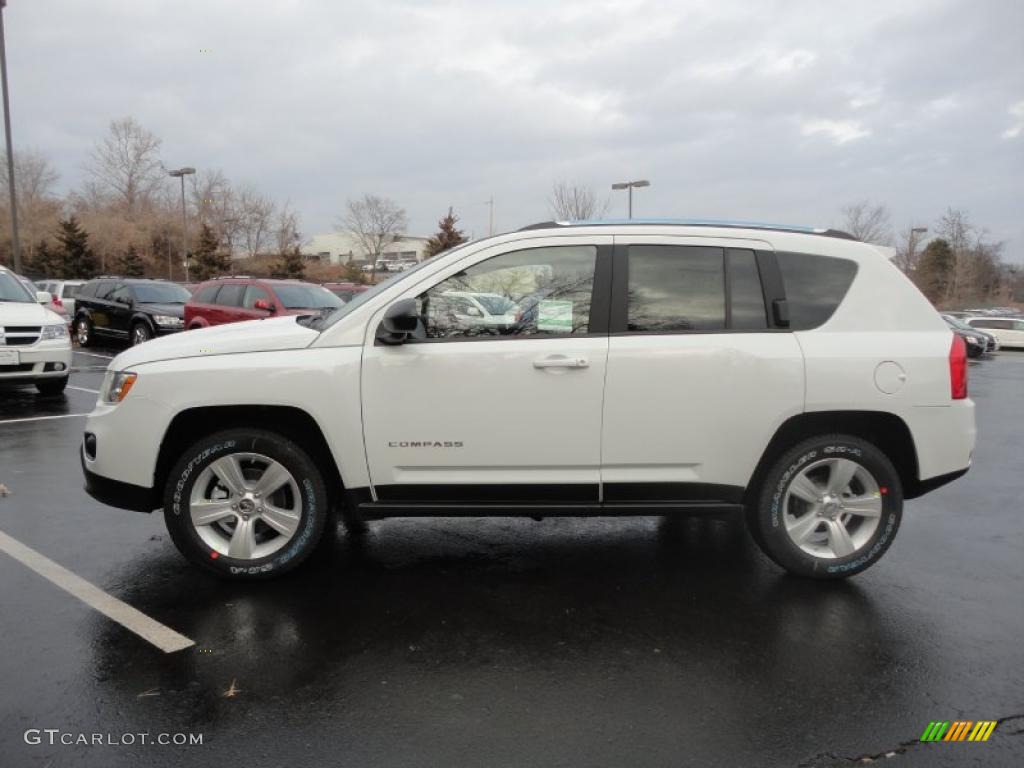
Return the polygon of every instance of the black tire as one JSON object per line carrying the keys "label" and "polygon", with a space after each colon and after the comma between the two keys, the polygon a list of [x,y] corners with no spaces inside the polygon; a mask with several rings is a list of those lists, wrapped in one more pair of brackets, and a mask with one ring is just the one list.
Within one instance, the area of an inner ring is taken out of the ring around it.
{"label": "black tire", "polygon": [[61,395],[64,391],[69,381],[69,375],[61,378],[45,379],[36,381],[35,385],[37,389],[42,395],[49,396]]}
{"label": "black tire", "polygon": [[94,342],[94,332],[93,325],[87,316],[82,316],[75,320],[75,337],[80,347],[86,347],[91,346]]}
{"label": "black tire", "polygon": [[147,323],[140,321],[133,324],[130,338],[132,346],[141,344],[153,338],[154,334],[153,331]]}
{"label": "black tire", "polygon": [[[164,510],[166,526],[175,545],[189,561],[220,577],[236,580],[256,580],[276,577],[296,568],[314,552],[323,537],[326,523],[330,517],[328,496],[320,470],[310,457],[297,444],[280,434],[258,429],[232,429],[213,434],[196,442],[182,454],[168,476],[164,492]],[[195,481],[209,464],[224,456],[239,452],[248,452],[261,454],[282,464],[295,478],[301,500],[301,514],[295,534],[281,549],[265,557],[245,560],[233,558],[215,551],[198,534],[192,522],[188,503]]]}
{"label": "black tire", "polygon": [[[804,441],[779,456],[765,475],[755,504],[748,509],[748,524],[754,539],[769,558],[794,575],[818,579],[841,579],[862,572],[880,559],[891,544],[901,523],[903,502],[902,487],[898,473],[886,455],[872,443],[851,435],[834,434],[815,437]],[[787,490],[798,473],[823,458],[845,458],[860,464],[878,484],[881,495],[881,513],[877,527],[869,538],[851,554],[841,557],[820,557],[806,552],[797,545],[786,531],[783,516],[783,504]]]}

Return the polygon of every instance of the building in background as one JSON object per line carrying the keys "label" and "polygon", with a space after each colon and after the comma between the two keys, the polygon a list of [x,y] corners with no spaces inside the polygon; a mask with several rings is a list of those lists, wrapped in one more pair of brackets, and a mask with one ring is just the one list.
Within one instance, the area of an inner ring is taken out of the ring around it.
{"label": "building in background", "polygon": [[[315,235],[301,247],[301,252],[306,258],[336,265],[342,265],[350,262],[360,266],[368,262],[369,258],[355,238],[347,233],[334,232]],[[387,246],[382,256],[383,261],[422,261],[428,238],[415,236],[403,236],[397,241]]]}

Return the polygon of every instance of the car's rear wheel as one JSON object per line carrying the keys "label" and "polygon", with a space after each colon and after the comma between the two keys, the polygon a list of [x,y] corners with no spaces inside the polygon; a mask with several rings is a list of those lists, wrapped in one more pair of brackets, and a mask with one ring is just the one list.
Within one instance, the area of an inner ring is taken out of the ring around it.
{"label": "car's rear wheel", "polygon": [[85,347],[90,346],[93,341],[93,327],[91,322],[85,317],[81,317],[75,321],[75,336],[77,341],[80,346]]}
{"label": "car's rear wheel", "polygon": [[166,525],[176,546],[190,561],[221,576],[237,579],[271,578],[295,568],[313,552],[323,535],[329,512],[327,495],[321,473],[310,457],[296,444],[280,434],[254,429],[237,429],[217,433],[199,441],[185,451],[169,475],[165,488],[164,508]]}
{"label": "car's rear wheel", "polygon": [[153,338],[153,332],[149,326],[143,322],[137,322],[132,326],[131,341],[133,346],[136,345],[141,344]]}
{"label": "car's rear wheel", "polygon": [[35,385],[37,389],[42,395],[51,396],[59,395],[63,393],[69,381],[69,376],[59,378],[43,379],[36,381]]}
{"label": "car's rear wheel", "polygon": [[769,557],[788,571],[797,575],[823,579],[845,578],[865,570],[880,559],[892,542],[901,521],[903,499],[900,479],[890,460],[873,443],[848,435],[827,435],[806,440],[780,456],[767,473],[755,507],[749,510],[749,522],[755,539]]}

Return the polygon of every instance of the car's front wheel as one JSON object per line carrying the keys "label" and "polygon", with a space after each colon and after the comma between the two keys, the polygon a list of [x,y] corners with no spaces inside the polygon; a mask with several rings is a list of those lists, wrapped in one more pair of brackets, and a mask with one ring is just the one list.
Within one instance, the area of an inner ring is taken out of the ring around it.
{"label": "car's front wheel", "polygon": [[63,393],[70,378],[66,376],[61,378],[41,379],[35,383],[37,389],[43,396],[55,396]]}
{"label": "car's front wheel", "polygon": [[756,505],[749,510],[749,521],[755,539],[769,557],[793,574],[820,579],[844,578],[863,571],[879,560],[891,544],[901,522],[903,499],[900,478],[888,457],[873,444],[860,438],[847,435],[827,435],[806,440],[780,456],[766,474]]}
{"label": "car's front wheel", "polygon": [[143,322],[137,322],[132,326],[131,341],[133,346],[141,344],[153,338],[153,332],[149,326]]}
{"label": "car's front wheel", "polygon": [[218,575],[236,579],[270,578],[295,568],[312,553],[322,538],[329,515],[327,491],[317,465],[298,445],[280,434],[256,429],[237,429],[220,432],[199,441],[184,452],[170,473],[165,487],[164,504],[166,526],[176,546],[190,561]]}
{"label": "car's front wheel", "polygon": [[79,345],[83,347],[87,347],[91,345],[93,341],[93,329],[92,324],[87,317],[81,317],[75,321],[75,336]]}

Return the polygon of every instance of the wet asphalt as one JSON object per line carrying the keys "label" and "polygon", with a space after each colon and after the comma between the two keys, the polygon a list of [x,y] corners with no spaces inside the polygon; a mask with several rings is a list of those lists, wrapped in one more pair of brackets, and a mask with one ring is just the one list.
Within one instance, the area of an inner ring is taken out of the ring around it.
{"label": "wet asphalt", "polygon": [[[162,517],[105,508],[83,493],[77,451],[83,420],[78,417],[16,422],[12,419],[88,413],[107,362],[76,352],[72,386],[62,398],[42,399],[32,389],[0,391],[0,481],[10,492],[0,500],[0,529],[196,642],[196,648],[166,655],[0,552],[0,766],[330,765],[337,766],[758,766],[1020,766],[1024,757],[1024,353],[1006,352],[971,367],[971,393],[978,404],[979,439],[973,470],[963,479],[908,505],[901,531],[881,563],[845,583],[813,583],[786,576],[760,554],[738,519],[393,520],[373,523],[363,537],[338,534],[305,568],[279,581],[253,585],[224,584],[186,565],[164,531]],[[29,728],[126,741],[125,734],[202,733],[202,746],[96,745],[26,744]],[[918,743],[930,720],[1001,720],[987,743]]]}

